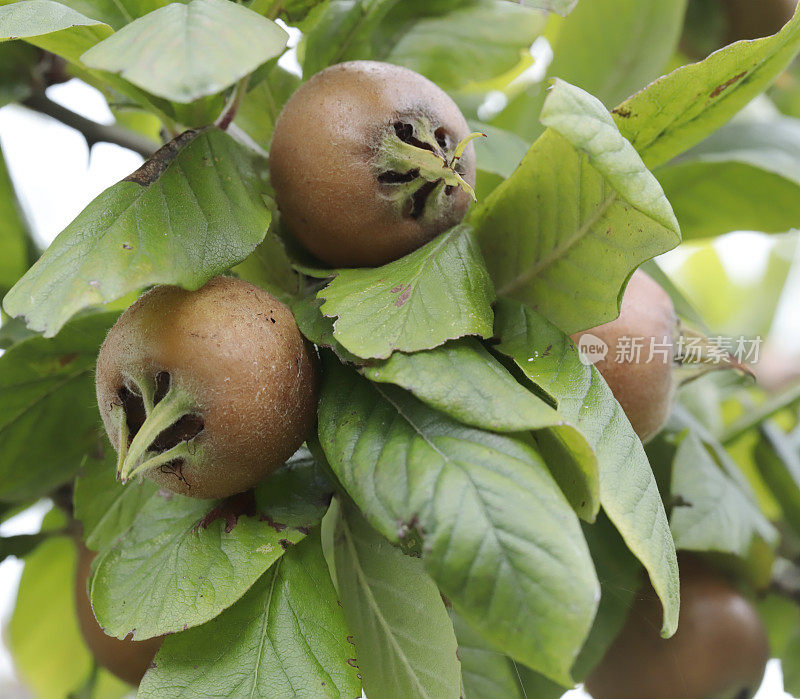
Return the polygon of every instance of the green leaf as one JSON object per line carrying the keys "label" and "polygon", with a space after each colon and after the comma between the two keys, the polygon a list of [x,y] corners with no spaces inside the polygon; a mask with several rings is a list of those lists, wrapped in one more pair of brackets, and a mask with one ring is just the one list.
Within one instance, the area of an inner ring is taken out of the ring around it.
{"label": "green leaf", "polygon": [[674,544],[658,489],[646,455],[627,418],[597,369],[581,362],[576,347],[569,338],[528,306],[501,298],[496,307],[496,333],[502,340],[497,350],[509,356],[532,382],[555,399],[559,412],[580,428],[597,455],[600,480],[600,499],[603,508],[633,554],[643,563],[663,603],[665,614],[662,634],[671,635],[677,627],[679,604],[678,570]]}
{"label": "green leaf", "polygon": [[557,80],[543,109],[542,120],[550,129],[533,146],[516,171],[472,212],[470,217],[499,295],[509,296],[528,303],[566,332],[573,333],[617,318],[622,290],[634,269],[644,261],[676,246],[680,241],[679,226],[656,178],[648,171],[630,144],[620,135],[605,108],[588,93]]}
{"label": "green leaf", "polygon": [[81,522],[83,539],[87,547],[95,551],[110,547],[116,539],[129,529],[142,507],[158,490],[157,486],[150,481],[134,482],[124,486],[116,479],[116,453],[106,445],[105,452],[101,458],[94,454],[86,456],[83,462],[82,474],[76,479],[73,498],[75,518]]}
{"label": "green leaf", "polygon": [[240,277],[266,290],[285,303],[291,303],[292,299],[300,294],[302,282],[300,275],[293,270],[285,249],[276,235],[269,233],[248,258],[233,268],[234,272]]}
{"label": "green leaf", "polygon": [[0,7],[0,40],[23,38],[46,37],[48,50],[76,62],[81,54],[110,35],[113,30],[108,25],[85,16],[67,6],[51,0],[27,0]]}
{"label": "green leaf", "polygon": [[308,78],[330,65],[350,59],[372,57],[373,53],[369,45],[372,33],[388,12],[399,0],[329,0],[315,7],[306,20],[304,31],[304,38],[300,48],[304,76]]}
{"label": "green leaf", "polygon": [[[580,3],[566,19],[555,24],[547,34],[555,56],[546,74],[573,84],[594,95],[607,106],[613,106],[661,75],[678,42],[682,29],[686,0],[588,0]],[[545,95],[538,82],[512,98],[507,106],[492,122],[496,125],[516,133],[530,142],[540,134],[542,129],[537,120]]]}
{"label": "green leaf", "polygon": [[82,62],[90,68],[116,73],[135,85],[165,99],[185,103],[220,92],[283,51],[288,37],[285,31],[273,22],[242,6],[225,0],[191,0],[188,4],[172,3],[131,23],[81,56]]}
{"label": "green leaf", "polygon": [[[13,184],[10,178],[3,153],[0,148],[0,223],[0,281],[0,295],[4,295],[24,273],[29,265],[29,261],[33,255],[33,246],[28,227],[17,199]],[[2,48],[0,44],[0,60],[3,60],[2,53]],[[4,70],[0,64],[0,71]]]}
{"label": "green leaf", "polygon": [[800,533],[800,457],[796,447],[773,420],[767,420],[760,427],[760,437],[754,449],[754,460],[759,472],[767,485],[772,495],[779,503],[786,522],[796,533]]}
{"label": "green leaf", "polygon": [[437,587],[425,571],[421,560],[403,554],[370,526],[352,504],[337,505],[338,515],[335,519],[333,535],[338,588],[348,625],[355,638],[358,662],[366,695],[388,699],[414,697],[436,699],[459,698],[460,669],[453,628]]}
{"label": "green leaf", "polygon": [[614,109],[614,117],[621,132],[631,142],[649,167],[657,167],[696,144],[716,130],[756,96],[765,90],[790,63],[800,49],[800,13],[796,13],[793,19],[776,35],[761,39],[736,43],[714,53],[702,62],[684,66],[659,79]]}
{"label": "green leaf", "polygon": [[672,467],[671,496],[676,502],[671,515],[671,527],[677,548],[684,550],[721,552],[747,558],[755,546],[761,543],[773,548],[778,542],[778,533],[761,512],[756,504],[726,475],[694,432],[688,431],[678,447]]}
{"label": "green leaf", "polygon": [[163,148],[132,175],[98,195],[61,234],[5,298],[4,309],[12,316],[25,315],[28,326],[52,337],[75,312],[92,305],[106,303],[155,283],[175,284],[192,290],[246,258],[264,238],[272,216],[261,195],[261,182],[250,155],[226,133],[215,129],[187,132]]}
{"label": "green leaf", "polygon": [[800,696],[800,629],[798,629],[789,642],[781,658],[781,664],[783,672],[783,685],[784,691],[789,693],[793,696]]}
{"label": "green leaf", "polygon": [[118,30],[136,19],[167,5],[170,0],[62,0],[62,3],[87,16],[105,23]]}
{"label": "green leaf", "polygon": [[323,301],[313,296],[309,296],[294,302],[291,306],[295,319],[302,334],[309,340],[320,347],[326,347],[332,350],[342,361],[358,364],[364,362],[361,358],[357,357],[344,348],[334,337],[334,320],[322,315],[321,308]]}
{"label": "green leaf", "polygon": [[[458,643],[458,655],[461,661],[464,693],[468,699],[495,699],[499,697],[506,699],[525,699],[519,687],[513,663],[506,655],[494,649],[455,612],[450,612]],[[564,688],[559,688],[559,697]]]}
{"label": "green leaf", "polygon": [[[275,63],[270,63],[258,71],[251,81],[251,89],[245,93],[233,123],[242,129],[261,147],[268,151],[275,124],[283,106],[300,84],[300,78]],[[253,82],[264,69],[263,78],[253,86]]]}
{"label": "green leaf", "polygon": [[360,695],[361,687],[347,629],[323,555],[317,532],[290,550],[254,584],[241,600],[214,620],[167,639],[156,657],[155,667],[146,674],[137,697],[309,697],[330,697],[352,699]]}
{"label": "green leaf", "polygon": [[[12,102],[19,102],[29,97],[33,90],[34,74],[39,57],[35,48],[21,41],[13,41],[0,44],[0,107]],[[6,176],[0,174],[0,181]],[[0,189],[5,186],[0,182]],[[1,162],[0,171],[4,168]],[[5,205],[0,201],[0,207]],[[0,162],[3,156],[0,153]]]}
{"label": "green leaf", "polygon": [[456,90],[472,82],[487,80],[514,68],[544,28],[546,16],[532,9],[502,0],[478,0],[440,16],[422,17],[406,29],[383,60],[407,67],[429,78],[444,90]]}
{"label": "green leaf", "polygon": [[113,547],[99,553],[90,583],[92,605],[98,620],[109,635],[124,639],[131,632],[137,641],[203,624],[214,618],[240,598],[259,577],[283,555],[285,549],[303,539],[304,533],[297,529],[256,515],[255,502],[247,494],[219,503],[169,494],[154,494],[140,509],[133,523]]}
{"label": "green leaf", "polygon": [[395,351],[412,352],[435,347],[451,339],[469,335],[491,337],[493,288],[471,230],[460,225],[442,234],[424,246],[400,259],[375,269],[366,268],[338,270],[337,275],[317,296],[325,301],[321,308],[325,316],[337,318],[334,325],[334,337],[348,350],[361,358],[387,358]]}
{"label": "green leaf", "polygon": [[61,699],[84,684],[91,670],[92,658],[83,641],[78,625],[74,590],[76,570],[76,549],[72,539],[65,537],[53,537],[42,544],[26,558],[13,615],[7,631],[9,645],[16,669],[28,688],[43,699]]}
{"label": "green leaf", "polygon": [[552,474],[580,516],[593,519],[599,508],[599,485],[597,461],[591,447],[580,432],[546,402],[519,384],[509,372],[473,337],[448,342],[437,349],[412,354],[396,353],[386,360],[371,364],[363,369],[364,375],[373,382],[398,384],[427,404],[465,424],[495,432],[513,432],[540,430],[546,433],[536,435],[542,449],[557,449],[558,458],[546,459]]}
{"label": "green leaf", "polygon": [[18,501],[41,495],[72,478],[80,467],[84,454],[96,444],[99,425],[94,386],[94,372],[97,352],[117,314],[104,313],[84,316],[73,321],[54,339],[33,337],[16,344],[0,358],[0,500]]}
{"label": "green leaf", "polygon": [[459,425],[397,388],[372,384],[334,361],[326,366],[319,411],[320,440],[333,471],[368,519],[388,540],[399,543],[416,536],[423,540],[423,562],[441,590],[469,623],[504,651],[562,683],[569,684],[569,669],[589,630],[596,606],[597,580],[577,519],[537,453],[522,441]]}
{"label": "green leaf", "polygon": [[694,148],[656,173],[680,223],[684,239],[701,238],[739,230],[756,230],[766,232],[785,232],[800,225],[800,120],[783,117],[762,121],[739,121],[724,126]]}
{"label": "green leaf", "polygon": [[317,460],[307,448],[303,447],[283,466],[255,487],[255,498],[260,512],[268,512],[271,518],[284,525],[297,528],[303,527],[308,528],[318,525],[327,510],[334,492],[334,487]]}
{"label": "green leaf", "polygon": [[611,522],[604,514],[593,524],[584,524],[583,529],[594,561],[601,587],[601,599],[591,632],[579,656],[574,669],[575,676],[582,681],[603,657],[607,649],[620,632],[626,620],[635,595],[642,585],[641,567]]}

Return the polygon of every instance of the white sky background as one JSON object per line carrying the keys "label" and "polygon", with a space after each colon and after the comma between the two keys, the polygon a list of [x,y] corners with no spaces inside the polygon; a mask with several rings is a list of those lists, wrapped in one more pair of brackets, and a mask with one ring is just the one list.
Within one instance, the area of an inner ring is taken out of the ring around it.
{"label": "white sky background", "polygon": [[[98,144],[89,152],[81,135],[51,119],[16,106],[0,108],[0,141],[24,210],[40,244],[46,245],[98,194],[136,169],[143,160],[136,154],[111,144]],[[737,235],[726,238],[720,249],[727,267],[732,272],[747,276],[761,273],[771,244],[763,235]],[[100,122],[111,123],[113,118],[100,92],[76,80],[48,89],[49,97],[86,117]],[[800,316],[796,309],[796,299],[800,297],[800,265],[796,265],[791,286],[785,295],[775,328],[783,346],[800,350]],[[12,611],[22,563],[12,558],[0,564],[0,622],[5,626]],[[36,532],[47,507],[39,505],[0,526],[0,535]],[[765,683],[756,699],[778,699],[789,696],[781,691],[781,673],[777,663],[770,663]],[[3,643],[0,647],[0,685],[14,676],[11,660]],[[680,263],[681,255],[680,251],[665,261],[667,269]],[[565,699],[577,699],[589,696],[579,691],[566,693]]]}

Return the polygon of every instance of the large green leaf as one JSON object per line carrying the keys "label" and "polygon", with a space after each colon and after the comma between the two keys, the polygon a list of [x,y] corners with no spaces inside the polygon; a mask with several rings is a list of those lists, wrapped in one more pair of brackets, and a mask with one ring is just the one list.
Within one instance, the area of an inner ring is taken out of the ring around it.
{"label": "large green leaf", "polygon": [[160,150],[136,172],[96,197],[61,234],[5,298],[4,309],[12,316],[24,315],[29,327],[51,336],[77,311],[88,306],[108,302],[152,284],[167,283],[194,289],[247,257],[265,236],[271,215],[261,194],[261,182],[249,154],[227,134],[214,128],[197,132],[187,132]]}
{"label": "large green leaf", "polygon": [[575,515],[535,450],[519,440],[463,426],[428,408],[398,388],[374,385],[336,362],[327,363],[319,411],[320,440],[334,472],[373,526],[391,541],[404,542],[408,537],[423,539],[423,561],[440,588],[466,620],[503,651],[567,685],[572,662],[588,633],[596,607],[598,588],[592,563]]}
{"label": "large green leaf", "polygon": [[[660,75],[676,47],[682,28],[686,0],[589,0],[580,3],[566,19],[554,25],[547,34],[555,56],[546,74],[572,83],[594,95],[607,106],[615,105]],[[513,98],[493,122],[498,126],[513,131],[531,141],[543,131],[537,120],[545,95],[541,85],[535,83]]]}
{"label": "large green leaf", "polygon": [[470,82],[487,80],[513,68],[544,28],[546,16],[519,4],[508,3],[504,0],[478,0],[445,14],[421,18],[406,29],[384,59],[388,62],[405,66],[427,77],[444,90],[455,90]]}
{"label": "large green leaf", "polygon": [[325,316],[337,318],[334,325],[334,337],[348,350],[361,358],[388,358],[393,351],[413,352],[438,346],[449,340],[468,335],[491,336],[493,288],[471,230],[463,225],[447,231],[416,251],[382,267],[338,270],[337,275],[317,296],[325,301],[321,308]]}
{"label": "large green leaf", "polygon": [[473,337],[449,342],[437,349],[410,354],[395,353],[389,359],[371,364],[363,369],[364,375],[372,381],[399,385],[427,404],[468,425],[496,432],[517,432],[531,430],[543,430],[536,438],[544,449],[554,449],[555,458],[546,460],[552,474],[580,516],[593,520],[599,508],[599,482],[596,456],[580,431],[543,400],[524,387]]}
{"label": "large green leaf", "polygon": [[769,85],[789,64],[800,49],[800,13],[796,13],[793,19],[776,35],[758,40],[738,42],[714,53],[702,62],[684,66],[657,80],[616,108],[613,113],[621,133],[632,143],[649,167],[657,167],[690,148],[716,130]]}
{"label": "large green leaf", "polygon": [[0,7],[0,41],[8,39],[46,37],[47,49],[72,61],[77,61],[81,54],[110,35],[113,30],[108,25],[85,16],[69,7],[51,0],[27,0]]}
{"label": "large green leaf", "polygon": [[345,621],[320,546],[319,533],[314,533],[289,551],[257,581],[239,602],[208,623],[167,639],[156,657],[155,667],[146,674],[137,697],[290,697],[352,699],[360,695],[361,685]]}
{"label": "large green leaf", "polygon": [[32,245],[29,231],[17,199],[13,185],[8,172],[2,150],[0,148],[0,295],[4,295],[24,273],[28,267],[29,261],[32,255]]}
{"label": "large green leaf", "polygon": [[785,117],[761,121],[751,120],[735,122],[722,127],[697,146],[656,173],[677,216],[684,239],[708,237],[737,230],[756,230],[766,232],[784,232],[800,226],[800,120]]}
{"label": "large green leaf", "polygon": [[283,51],[289,36],[278,25],[243,6],[224,0],[192,0],[186,4],[173,3],[137,19],[81,56],[81,61],[90,68],[119,74],[128,81],[153,94],[176,102],[185,103],[220,92]]}
{"label": "large green leaf", "polygon": [[701,440],[694,432],[689,431],[684,436],[676,452],[672,468],[671,495],[677,503],[671,514],[671,526],[676,546],[682,550],[711,551],[732,554],[746,559],[756,546],[776,546],[779,534],[761,512],[758,507],[717,464]]}
{"label": "large green leaf", "polygon": [[87,455],[84,460],[81,475],[76,479],[73,498],[74,516],[81,522],[83,540],[87,547],[96,551],[110,547],[118,537],[128,530],[133,523],[140,510],[159,488],[151,481],[144,480],[123,486],[116,478],[116,453],[106,445],[101,458],[94,454]]}
{"label": "large green leaf", "polygon": [[69,324],[53,339],[33,337],[16,344],[0,358],[0,499],[16,501],[42,495],[73,477],[80,467],[84,455],[96,443],[99,425],[93,378],[97,352],[117,314],[103,313],[81,317]]}
{"label": "large green leaf", "polygon": [[92,606],[99,621],[108,634],[122,639],[132,632],[137,641],[203,624],[214,618],[241,597],[260,576],[282,556],[286,548],[301,541],[308,529],[290,527],[263,516],[257,516],[255,502],[246,495],[220,503],[157,492],[140,509],[134,521],[114,546],[99,553],[90,583]]}
{"label": "large green leaf", "polygon": [[470,214],[497,293],[525,301],[562,329],[571,333],[611,320],[618,316],[620,295],[632,271],[644,261],[677,245],[681,241],[677,222],[656,178],[648,171],[631,145],[620,135],[607,111],[598,101],[580,89],[559,81],[553,88],[542,113],[542,122],[551,128],[535,143],[517,170]]}
{"label": "large green leaf", "polygon": [[337,585],[350,631],[354,634],[358,662],[366,695],[389,699],[404,699],[411,697],[434,699],[459,698],[460,665],[456,652],[456,641],[453,628],[437,587],[425,571],[421,560],[403,554],[370,526],[351,503],[338,505],[333,531]]}
{"label": "large green leaf", "polygon": [[82,639],[78,625],[74,591],[76,562],[76,547],[69,537],[54,537],[42,544],[26,558],[13,615],[8,630],[8,641],[16,668],[28,688],[44,699],[60,699],[81,688],[91,671],[92,658]]}
{"label": "large green leaf", "polygon": [[672,634],[677,627],[679,604],[678,570],[674,544],[658,489],[646,455],[627,418],[597,369],[582,363],[576,347],[568,337],[530,308],[517,302],[502,299],[497,304],[496,331],[501,340],[497,350],[510,356],[531,381],[556,400],[559,412],[580,428],[597,455],[600,480],[600,498],[602,506],[630,549],[645,566],[664,606],[663,634]]}

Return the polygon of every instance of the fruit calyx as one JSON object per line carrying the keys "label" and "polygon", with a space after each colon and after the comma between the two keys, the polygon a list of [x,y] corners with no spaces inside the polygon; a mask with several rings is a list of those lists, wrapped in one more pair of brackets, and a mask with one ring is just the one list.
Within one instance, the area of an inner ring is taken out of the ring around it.
{"label": "fruit calyx", "polygon": [[395,202],[403,215],[416,219],[425,218],[427,210],[436,211],[437,207],[427,207],[428,200],[450,195],[456,188],[464,191],[475,201],[474,189],[462,176],[459,162],[468,144],[476,138],[487,136],[479,132],[473,132],[454,145],[443,128],[434,128],[429,119],[420,114],[409,118],[398,119],[384,133],[379,144],[375,161],[378,182],[390,187],[387,196]]}
{"label": "fruit calyx", "polygon": [[187,460],[199,458],[198,445],[194,442],[205,427],[194,398],[175,384],[166,372],[159,372],[154,381],[130,379],[119,393],[120,401],[112,406],[112,414],[117,424],[119,448],[117,466],[117,477],[123,484],[139,475],[156,468],[172,468],[180,478],[180,465]]}

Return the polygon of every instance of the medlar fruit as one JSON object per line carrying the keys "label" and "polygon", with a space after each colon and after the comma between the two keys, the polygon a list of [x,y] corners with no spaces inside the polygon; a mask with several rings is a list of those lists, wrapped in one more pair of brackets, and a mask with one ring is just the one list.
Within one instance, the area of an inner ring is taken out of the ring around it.
{"label": "medlar fruit", "polygon": [[611,322],[572,335],[572,339],[581,347],[594,343],[608,352],[595,364],[625,412],[634,430],[643,442],[654,436],[661,428],[668,417],[675,390],[673,371],[673,348],[677,325],[677,317],[670,297],[654,280],[638,269],[631,278],[623,295],[620,316]]}
{"label": "medlar fruit", "polygon": [[378,266],[407,254],[462,220],[470,203],[476,176],[474,150],[466,121],[453,100],[432,82],[407,68],[374,61],[353,61],[328,67],[303,84],[286,103],[276,124],[270,151],[270,172],[279,210],[290,231],[315,257],[332,266]]}
{"label": "medlar fruit", "polygon": [[106,668],[120,679],[133,685],[138,685],[145,673],[152,663],[154,657],[163,642],[163,636],[142,641],[122,640],[106,635],[94,616],[88,593],[87,584],[90,573],[92,561],[96,554],[88,549],[82,542],[78,541],[78,559],[76,579],[75,597],[79,626],[84,639],[98,664]]}
{"label": "medlar fruit", "polygon": [[195,292],[172,286],[160,286],[142,295],[118,320],[109,333],[98,355],[96,382],[97,400],[106,430],[119,455],[118,476],[125,481],[140,473],[171,491],[199,498],[222,498],[250,488],[283,463],[303,442],[314,423],[316,407],[316,357],[299,331],[290,309],[265,291],[238,279],[217,277]]}
{"label": "medlar fruit", "polygon": [[755,608],[725,578],[691,557],[682,557],[680,563],[681,607],[678,631],[671,639],[660,638],[661,606],[655,593],[650,587],[636,598],[624,627],[586,682],[587,689],[595,699],[707,699],[713,697],[723,699],[747,699],[755,694],[761,683],[769,655],[766,632]]}

